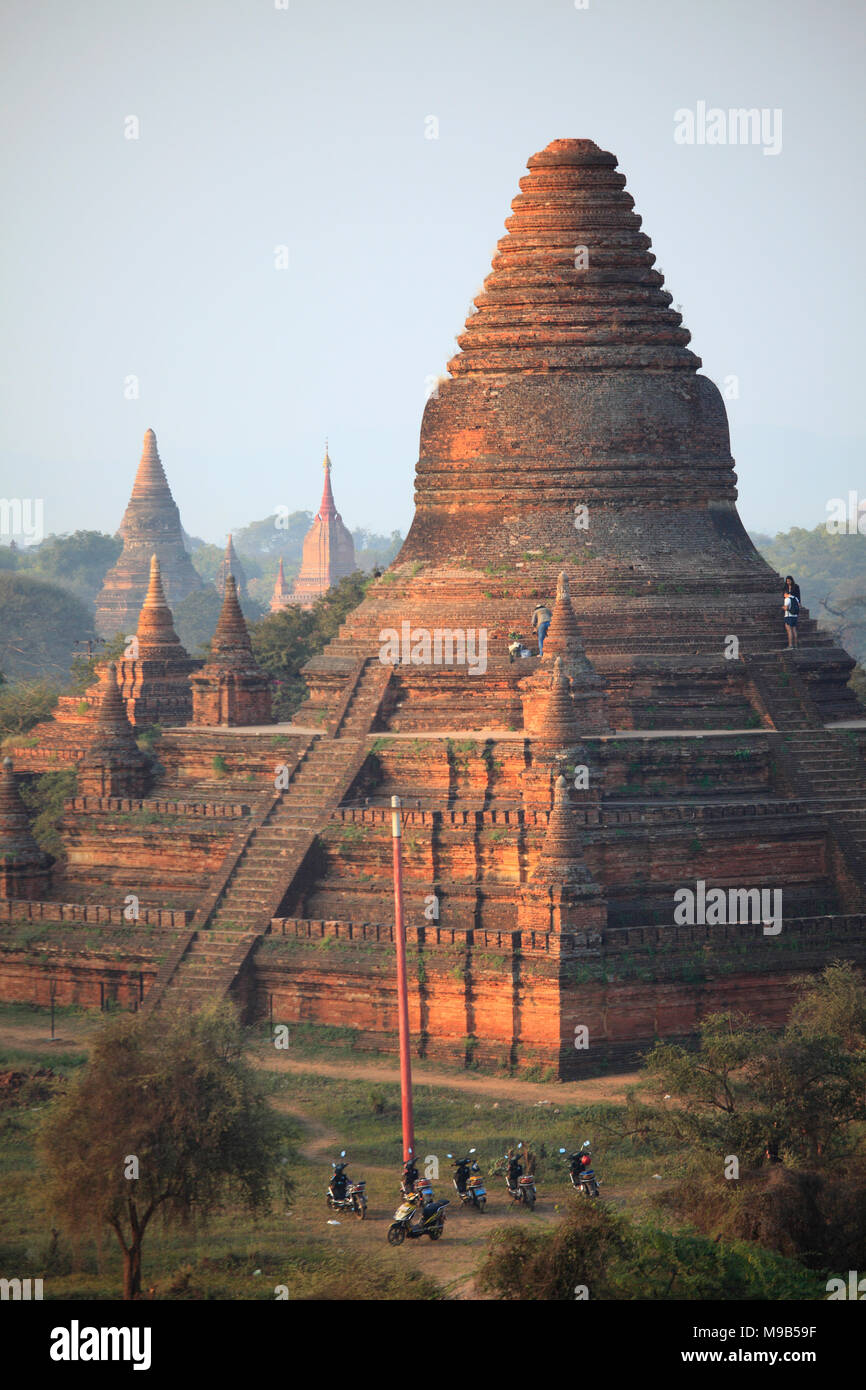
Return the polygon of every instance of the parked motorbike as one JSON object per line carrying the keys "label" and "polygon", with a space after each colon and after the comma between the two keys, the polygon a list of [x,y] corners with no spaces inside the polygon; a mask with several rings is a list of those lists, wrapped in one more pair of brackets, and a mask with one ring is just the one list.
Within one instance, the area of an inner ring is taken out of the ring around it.
{"label": "parked motorbike", "polygon": [[465,1158],[454,1160],[452,1154],[447,1154],[455,1170],[453,1184],[463,1205],[470,1204],[480,1211],[484,1211],[486,1204],[486,1188],[477,1161],[471,1157],[477,1151],[473,1147]]}
{"label": "parked motorbike", "polygon": [[404,1198],[414,1191],[419,1180],[418,1170],[412,1158],[405,1160],[403,1167],[400,1184],[400,1189]]}
{"label": "parked motorbike", "polygon": [[[585,1141],[580,1150],[568,1155],[569,1170],[572,1186],[584,1196],[593,1197],[598,1197],[600,1182],[596,1177],[592,1165],[591,1155],[589,1151],[589,1141]],[[560,1148],[559,1152],[564,1155],[568,1152],[565,1148]]]}
{"label": "parked motorbike", "polygon": [[[347,1162],[332,1162],[334,1174],[329,1184],[327,1196],[327,1205],[330,1210],[352,1211],[359,1220],[364,1220],[367,1214],[366,1181],[352,1182],[346,1173]],[[346,1151],[342,1150],[340,1155],[341,1159],[346,1159]]]}
{"label": "parked motorbike", "polygon": [[414,1239],[427,1235],[433,1241],[438,1240],[443,1233],[445,1222],[445,1208],[449,1204],[448,1200],[426,1201],[421,1192],[410,1193],[394,1214],[394,1219],[387,1232],[388,1243],[394,1246],[400,1246],[406,1238]]}
{"label": "parked motorbike", "polygon": [[521,1153],[522,1141],[518,1146],[518,1153],[510,1156],[506,1154],[504,1158],[505,1168],[505,1177],[507,1189],[513,1201],[523,1204],[532,1209],[537,1198],[534,1176],[524,1173]]}

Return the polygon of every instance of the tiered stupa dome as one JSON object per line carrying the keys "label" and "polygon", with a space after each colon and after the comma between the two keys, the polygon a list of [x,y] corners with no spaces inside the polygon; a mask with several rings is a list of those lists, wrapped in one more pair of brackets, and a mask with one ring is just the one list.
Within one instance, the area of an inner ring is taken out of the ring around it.
{"label": "tiered stupa dome", "polygon": [[241,725],[258,726],[272,721],[270,682],[256,661],[246,623],[239,603],[235,578],[230,572],[225,576],[225,590],[222,608],[211,644],[210,655],[204,666],[190,676],[193,704],[193,723],[200,725]]}
{"label": "tiered stupa dome", "polygon": [[171,727],[187,723],[191,717],[192,706],[189,676],[201,663],[190,658],[175,631],[172,614],[165,597],[158,557],[154,554],[151,558],[149,587],[139,617],[137,631],[137,652],[124,657],[118,664],[118,677],[121,694],[130,723],[135,726],[153,724]]}
{"label": "tiered stupa dome", "polygon": [[159,558],[166,597],[174,610],[190,594],[204,587],[185,547],[178,508],[172,496],[158,452],[155,433],[150,428],[145,433],[142,453],[130,500],[118,531],[123,541],[123,549],[115,565],[107,573],[96,606],[96,629],[103,636],[135,632],[139,615],[149,585],[151,556],[155,553]]}
{"label": "tiered stupa dome", "polygon": [[[529,617],[540,598],[549,602],[557,575],[566,574],[583,648],[555,621],[563,668],[573,680],[594,670],[616,697],[611,722],[638,721],[647,702],[673,702],[678,725],[690,722],[688,690],[674,690],[671,662],[703,659],[717,688],[732,674],[722,646],[725,634],[737,634],[743,656],[783,648],[779,578],[757,551],[740,521],[725,405],[716,384],[701,374],[679,311],[675,311],[615,157],[589,140],[556,140],[529,160],[490,271],[458,342],[460,349],[424,410],[416,475],[415,518],[388,580],[372,587],[323,657],[309,663],[310,674],[326,677],[335,660],[377,651],[380,632],[408,622],[427,629],[483,629],[488,637],[488,665],[505,664],[510,632],[529,640]],[[797,660],[806,669],[825,717],[851,717],[856,710],[845,686],[854,663],[804,615]],[[665,691],[651,672],[638,696],[634,660],[659,660]],[[741,704],[710,715],[720,723],[747,716]],[[503,703],[499,717],[508,727],[514,711]]]}
{"label": "tiered stupa dome", "polygon": [[160,658],[180,656],[185,659],[187,655],[174,628],[172,613],[166,600],[158,557],[154,554],[151,558],[148,590],[139,617],[137,632],[139,655]]}

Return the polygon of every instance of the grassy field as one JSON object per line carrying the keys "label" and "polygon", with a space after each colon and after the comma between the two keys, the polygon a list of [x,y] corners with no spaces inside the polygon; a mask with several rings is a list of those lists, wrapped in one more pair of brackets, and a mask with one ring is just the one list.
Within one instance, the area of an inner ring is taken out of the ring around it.
{"label": "grassy field", "polygon": [[[586,1109],[557,1100],[558,1087],[525,1086],[531,1096],[542,1090],[552,1096],[549,1102],[522,1101],[487,1090],[478,1096],[448,1086],[448,1072],[437,1068],[437,1084],[419,1084],[415,1093],[416,1136],[421,1160],[433,1156],[439,1163],[438,1195],[453,1197],[445,1239],[435,1246],[424,1239],[391,1250],[384,1237],[399,1199],[401,1137],[398,1086],[394,1083],[281,1070],[280,1059],[264,1032],[253,1036],[252,1054],[263,1067],[262,1082],[283,1124],[283,1139],[298,1155],[291,1168],[297,1185],[291,1204],[252,1224],[247,1214],[226,1208],[200,1229],[152,1228],[144,1246],[144,1284],[158,1298],[274,1299],[277,1285],[287,1286],[290,1298],[430,1298],[467,1290],[493,1223],[527,1221],[538,1225],[551,1223],[571,1190],[557,1148],[593,1138],[600,1167],[614,1201],[638,1207],[656,1160],[590,1126]],[[7,1277],[43,1277],[46,1298],[116,1298],[121,1285],[121,1257],[110,1232],[74,1246],[53,1231],[42,1206],[41,1182],[32,1140],[53,1088],[85,1062],[89,1037],[100,1024],[99,1016],[73,1009],[56,1011],[56,1043],[48,1041],[48,1011],[24,1006],[0,1007],[0,1070],[24,1072],[31,1077],[13,1104],[7,1100],[0,1111],[0,1270]],[[446,1155],[476,1146],[483,1173],[519,1138],[537,1152],[539,1200],[535,1213],[513,1208],[501,1177],[490,1177],[487,1213],[459,1208]],[[343,1147],[348,1150],[351,1174],[368,1180],[369,1212],[364,1224],[344,1216],[336,1226],[324,1200],[332,1160]],[[322,1049],[310,1042],[306,1054],[334,1058],[333,1039]],[[592,1110],[615,1123],[616,1106]],[[349,1068],[358,1055],[342,1054],[338,1065]],[[37,1074],[49,1067],[54,1078]]]}
{"label": "grassy field", "polygon": [[[386,1232],[400,1199],[401,1143],[399,1087],[393,1079],[394,1062],[335,1051],[332,1039],[318,1051],[310,1038],[302,1056],[276,1051],[265,1029],[250,1034],[251,1055],[261,1069],[261,1082],[281,1122],[281,1151],[290,1150],[295,1189],[289,1205],[281,1203],[255,1223],[244,1211],[229,1207],[213,1215],[205,1227],[151,1227],[143,1253],[143,1287],[155,1299],[422,1299],[478,1297],[474,1278],[493,1227],[549,1228],[558,1223],[565,1204],[576,1200],[558,1147],[573,1149],[590,1139],[604,1199],[636,1220],[649,1215],[653,1198],[677,1174],[678,1156],[623,1136],[622,1090],[635,1077],[603,1078],[584,1083],[542,1085],[513,1078],[474,1077],[424,1065],[415,1088],[415,1133],[420,1164],[438,1162],[437,1196],[452,1198],[443,1241],[409,1240],[398,1250],[387,1246]],[[27,1078],[17,1091],[0,1088],[0,1277],[43,1278],[45,1299],[117,1299],[122,1288],[120,1251],[108,1229],[74,1245],[53,1230],[43,1206],[41,1174],[34,1155],[34,1135],[54,1089],[82,1065],[100,1016],[73,1010],[57,1011],[55,1043],[48,1040],[48,1011],[19,1006],[0,1006],[0,1072],[20,1072]],[[520,1139],[537,1153],[538,1203],[532,1213],[511,1203],[502,1177],[490,1172],[507,1147]],[[332,1161],[346,1148],[351,1177],[367,1179],[368,1213],[366,1221],[328,1211],[325,1197]],[[488,1209],[483,1213],[460,1206],[452,1187],[448,1153],[464,1153],[473,1145],[488,1182]],[[654,1210],[655,1226],[668,1220]]]}

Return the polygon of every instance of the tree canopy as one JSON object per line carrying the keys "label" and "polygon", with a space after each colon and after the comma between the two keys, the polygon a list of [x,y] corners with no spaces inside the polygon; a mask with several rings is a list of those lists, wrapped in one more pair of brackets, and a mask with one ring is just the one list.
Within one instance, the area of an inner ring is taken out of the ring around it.
{"label": "tree canopy", "polygon": [[26,680],[45,678],[60,681],[67,679],[75,652],[75,642],[94,637],[92,610],[66,589],[21,572],[4,570],[0,574],[0,665],[8,677]]}
{"label": "tree canopy", "polygon": [[267,1211],[276,1188],[288,1196],[288,1154],[280,1121],[263,1096],[258,1077],[244,1057],[244,1037],[231,1004],[211,1004],[197,1014],[156,1015],[143,1022],[126,1013],[109,1020],[94,1039],[89,1061],[49,1110],[39,1132],[38,1148],[46,1179],[46,1203],[59,1227],[74,1236],[106,1225],[115,1235],[123,1256],[125,1300],[140,1294],[142,1243],[154,1215],[181,1224],[204,1219],[229,1202],[239,1204],[253,1214]]}
{"label": "tree canopy", "polygon": [[645,1300],[782,1300],[817,1298],[822,1293],[822,1283],[793,1261],[739,1241],[724,1244],[693,1232],[670,1232],[646,1223],[637,1224],[605,1203],[572,1197],[558,1226],[535,1232],[522,1227],[501,1227],[492,1234],[479,1274],[479,1288],[506,1301]]}
{"label": "tree canopy", "polygon": [[342,580],[324,595],[308,611],[293,605],[264,618],[251,629],[251,638],[256,659],[275,681],[274,710],[278,719],[288,720],[306,697],[306,687],[300,673],[303,665],[336,635],[345,618],[362,600],[372,577],[356,573]]}
{"label": "tree canopy", "polygon": [[705,1020],[695,1050],[660,1042],[647,1055],[642,1081],[630,1097],[629,1126],[651,1144],[681,1156],[674,1163],[678,1180],[663,1199],[705,1232],[759,1239],[779,1252],[794,1254],[811,1264],[854,1259],[863,1253],[863,1232],[866,1227],[866,989],[851,963],[836,962],[815,979],[804,980],[786,1026],[779,1033],[755,1026],[734,1013],[716,1013]]}
{"label": "tree canopy", "polygon": [[79,530],[69,535],[50,535],[38,546],[19,552],[18,570],[59,585],[71,591],[88,604],[93,602],[101,589],[105,575],[117,559],[122,549],[122,541],[117,537],[94,531]]}

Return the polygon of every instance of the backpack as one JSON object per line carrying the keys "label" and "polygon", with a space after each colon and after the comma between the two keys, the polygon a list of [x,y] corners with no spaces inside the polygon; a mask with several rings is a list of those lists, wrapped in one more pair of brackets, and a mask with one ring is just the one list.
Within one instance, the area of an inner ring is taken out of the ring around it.
{"label": "backpack", "polygon": [[790,593],[785,596],[789,599],[788,606],[788,616],[793,617],[798,617],[800,606],[800,602],[794,593]]}

